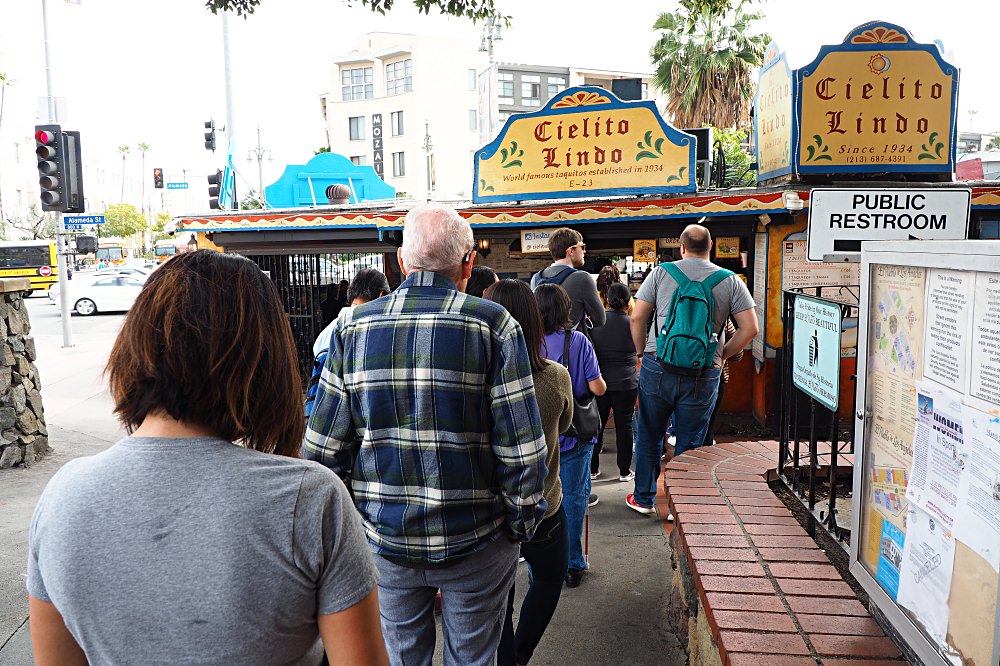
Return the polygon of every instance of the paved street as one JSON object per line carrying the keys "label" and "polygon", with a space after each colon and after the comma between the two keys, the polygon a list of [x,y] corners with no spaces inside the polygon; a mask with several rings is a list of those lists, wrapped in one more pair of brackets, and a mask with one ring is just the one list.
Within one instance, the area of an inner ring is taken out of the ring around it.
{"label": "paved street", "polygon": [[[591,509],[590,556],[592,570],[578,589],[565,589],[554,619],[531,663],[546,666],[583,663],[679,666],[687,662],[683,650],[667,627],[667,604],[670,581],[669,546],[658,521],[630,512],[623,500],[632,485],[615,480],[596,481],[594,488],[602,501]],[[124,434],[113,417],[111,402],[99,377],[123,315],[72,316],[75,347],[63,349],[58,307],[38,296],[27,300],[38,351],[38,367],[53,453],[31,468],[0,471],[0,666],[26,666],[32,664],[24,583],[27,531],[34,505],[47,480],[69,459],[102,451]],[[518,608],[527,586],[526,566],[518,567]],[[614,448],[605,452],[604,469],[614,469]]]}

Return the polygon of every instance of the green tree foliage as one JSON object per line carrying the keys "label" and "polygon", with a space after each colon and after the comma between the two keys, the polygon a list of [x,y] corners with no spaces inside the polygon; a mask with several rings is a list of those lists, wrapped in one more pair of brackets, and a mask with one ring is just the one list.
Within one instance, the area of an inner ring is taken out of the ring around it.
{"label": "green tree foliage", "polygon": [[148,227],[147,221],[140,211],[130,204],[115,204],[108,207],[103,214],[106,219],[106,223],[100,227],[101,236],[127,238],[145,231]]}
{"label": "green tree foliage", "polygon": [[250,189],[240,203],[240,210],[257,210],[264,209],[259,195],[255,189]]}
{"label": "green tree foliage", "polygon": [[14,231],[13,235],[20,239],[29,239],[34,240],[55,238],[56,227],[54,217],[39,210],[37,205],[32,204],[24,215],[19,212],[12,215],[6,215],[4,219],[4,228],[2,232],[3,239],[7,239],[7,231],[6,226],[10,226]]}
{"label": "green tree foliage", "polygon": [[754,158],[744,148],[748,139],[748,134],[746,130],[729,128],[731,129],[713,129],[714,140],[720,143],[723,150],[725,165],[724,187],[751,187],[757,184],[756,170],[751,170],[750,166],[754,162]]}
{"label": "green tree foliage", "polygon": [[[498,15],[493,0],[413,0],[413,3],[421,13],[429,14],[432,9],[437,9],[441,14],[469,18],[475,21]],[[205,7],[215,14],[221,11],[234,11],[237,15],[246,17],[254,12],[260,4],[262,0],[206,0]],[[362,5],[379,14],[384,14],[393,8],[395,0],[361,0]],[[507,17],[501,17],[505,22]]]}
{"label": "green tree foliage", "polygon": [[990,142],[985,146],[984,150],[996,150],[1000,149],[1000,134],[998,134],[993,136]]}
{"label": "green tree foliage", "polygon": [[761,65],[766,46],[770,39],[765,33],[752,34],[753,24],[763,18],[763,13],[745,11],[750,0],[684,0],[681,10],[661,14],[653,27],[662,33],[650,51],[657,86],[669,96],[666,111],[674,125],[681,127],[700,127],[706,124],[724,128],[749,125],[749,111],[754,91],[751,71]]}
{"label": "green tree foliage", "polygon": [[331,150],[328,146],[324,146],[317,149],[319,150],[314,151],[314,155],[318,155],[323,153],[327,153],[331,152]]}

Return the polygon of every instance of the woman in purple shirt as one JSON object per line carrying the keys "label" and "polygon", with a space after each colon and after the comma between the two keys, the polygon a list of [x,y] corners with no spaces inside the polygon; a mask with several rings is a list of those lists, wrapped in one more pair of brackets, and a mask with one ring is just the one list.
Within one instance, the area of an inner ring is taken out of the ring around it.
{"label": "woman in purple shirt", "polygon": [[[556,284],[542,284],[534,291],[541,315],[544,333],[541,352],[544,357],[568,366],[574,395],[578,400],[601,395],[606,391],[606,384],[601,374],[593,346],[586,336],[574,330],[570,321],[570,299],[565,289]],[[567,436],[560,436],[560,477],[563,488],[563,506],[566,516],[569,559],[566,580],[567,587],[578,587],[588,566],[582,551],[582,538],[584,519],[591,491],[590,464],[596,437],[585,440]],[[564,359],[565,337],[569,336],[569,358]]]}

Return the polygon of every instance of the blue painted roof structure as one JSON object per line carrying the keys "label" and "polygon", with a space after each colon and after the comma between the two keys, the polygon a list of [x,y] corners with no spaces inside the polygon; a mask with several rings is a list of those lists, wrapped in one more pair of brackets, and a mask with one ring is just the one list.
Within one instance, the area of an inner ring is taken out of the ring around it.
{"label": "blue painted roof structure", "polygon": [[386,184],[376,173],[373,167],[355,165],[345,156],[332,153],[322,153],[315,156],[305,165],[287,165],[281,177],[273,184],[264,188],[268,208],[291,208],[329,205],[325,191],[331,184],[345,184],[351,192],[348,204],[375,200],[394,199],[395,188]]}

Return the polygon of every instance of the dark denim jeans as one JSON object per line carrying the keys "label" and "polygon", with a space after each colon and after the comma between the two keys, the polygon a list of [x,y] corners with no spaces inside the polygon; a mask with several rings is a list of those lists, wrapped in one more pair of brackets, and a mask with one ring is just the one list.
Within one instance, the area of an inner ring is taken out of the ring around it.
{"label": "dark denim jeans", "polygon": [[560,475],[563,491],[563,507],[566,518],[569,557],[568,570],[573,571],[581,571],[588,568],[583,552],[582,542],[585,517],[591,490],[590,465],[595,444],[588,442],[577,442],[574,448],[560,453]]}
{"label": "dark denim jeans", "polygon": [[710,369],[695,377],[676,374],[665,367],[653,356],[647,353],[643,358],[639,383],[639,405],[635,460],[635,502],[646,507],[652,507],[656,496],[656,484],[660,474],[664,437],[672,414],[676,439],[674,455],[679,455],[690,449],[700,447],[704,440],[715,401],[721,372],[718,368]]}
{"label": "dark denim jeans", "polygon": [[520,610],[516,633],[513,626],[513,611],[515,591],[512,585],[508,598],[505,622],[498,652],[498,666],[512,666],[516,664],[528,664],[557,607],[567,569],[568,553],[565,513],[561,505],[559,510],[539,525],[533,538],[521,546],[521,553],[530,568],[530,585]]}

